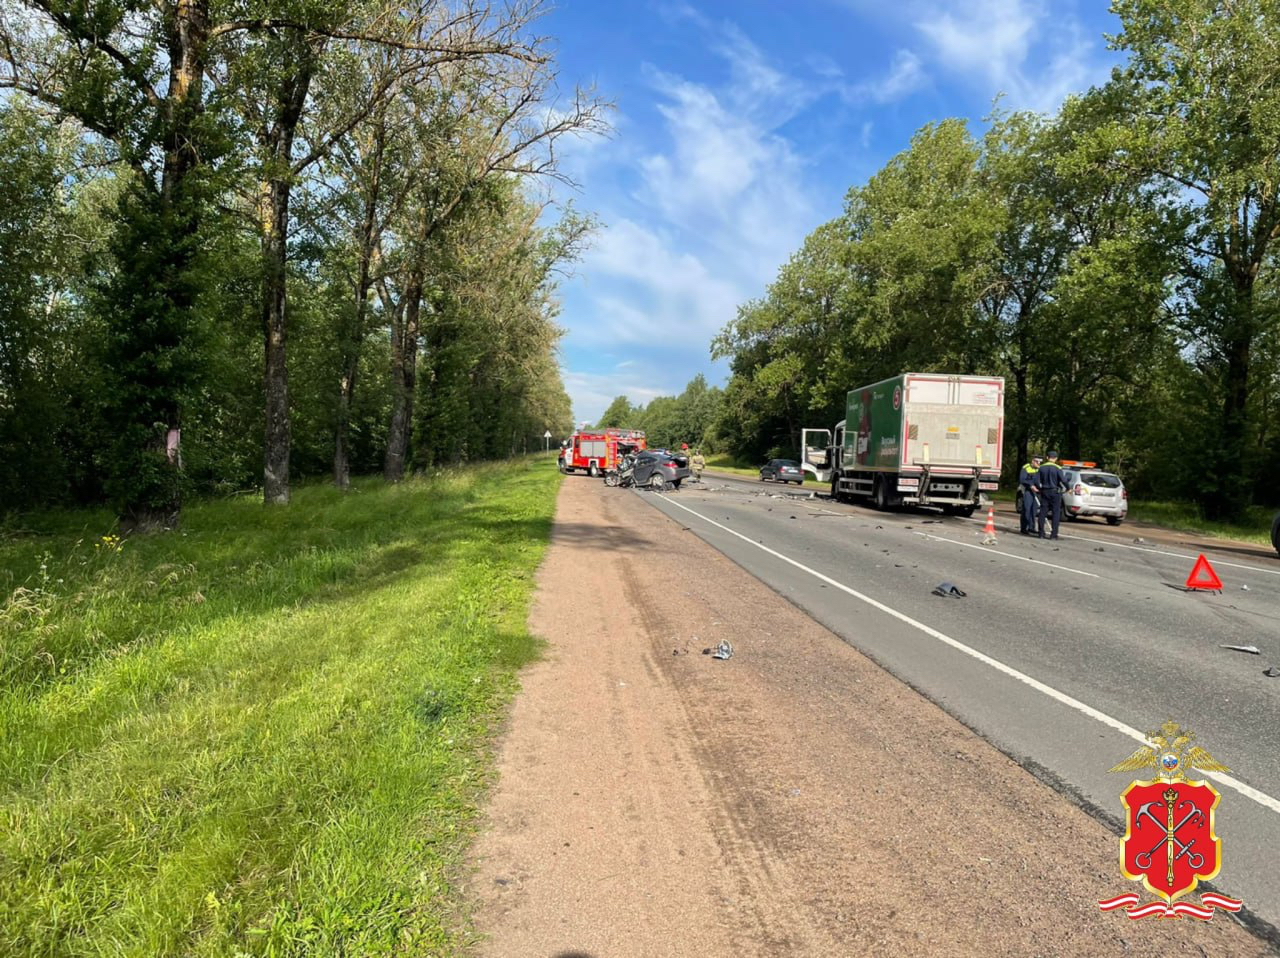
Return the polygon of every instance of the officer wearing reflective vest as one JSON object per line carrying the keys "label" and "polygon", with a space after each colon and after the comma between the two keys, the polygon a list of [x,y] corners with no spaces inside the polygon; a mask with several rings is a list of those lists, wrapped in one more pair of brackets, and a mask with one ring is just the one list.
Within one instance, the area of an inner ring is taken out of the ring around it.
{"label": "officer wearing reflective vest", "polygon": [[1033,489],[1043,457],[1039,456],[1033,456],[1030,462],[1022,466],[1019,475],[1019,486],[1022,494],[1020,520],[1020,532],[1024,535],[1032,535],[1036,526],[1039,501]]}
{"label": "officer wearing reflective vest", "polygon": [[1047,461],[1042,464],[1037,472],[1033,490],[1040,495],[1040,504],[1038,518],[1039,538],[1045,538],[1045,529],[1046,517],[1052,516],[1051,534],[1049,538],[1055,540],[1059,538],[1058,534],[1062,504],[1062,493],[1065,487],[1063,473],[1057,461],[1058,453],[1050,450],[1047,455]]}

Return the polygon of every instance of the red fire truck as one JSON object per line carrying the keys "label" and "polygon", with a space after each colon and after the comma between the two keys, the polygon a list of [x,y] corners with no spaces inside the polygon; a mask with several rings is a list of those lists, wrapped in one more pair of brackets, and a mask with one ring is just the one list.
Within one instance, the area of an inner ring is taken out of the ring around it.
{"label": "red fire truck", "polygon": [[566,474],[583,471],[594,477],[601,476],[606,469],[615,468],[625,454],[647,449],[646,435],[642,430],[609,428],[601,430],[575,433],[563,442],[558,462],[560,470]]}

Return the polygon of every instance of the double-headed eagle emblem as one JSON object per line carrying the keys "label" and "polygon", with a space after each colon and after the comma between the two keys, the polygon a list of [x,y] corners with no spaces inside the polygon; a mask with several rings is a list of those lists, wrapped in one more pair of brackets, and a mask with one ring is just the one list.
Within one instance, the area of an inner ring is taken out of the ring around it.
{"label": "double-headed eagle emblem", "polygon": [[1161,777],[1173,780],[1183,780],[1187,769],[1196,768],[1206,771],[1230,772],[1229,768],[1216,760],[1205,749],[1193,744],[1195,733],[1184,729],[1176,722],[1166,721],[1158,732],[1147,732],[1147,738],[1153,745],[1141,747],[1126,759],[1111,768],[1110,772],[1135,772],[1150,768],[1156,769]]}

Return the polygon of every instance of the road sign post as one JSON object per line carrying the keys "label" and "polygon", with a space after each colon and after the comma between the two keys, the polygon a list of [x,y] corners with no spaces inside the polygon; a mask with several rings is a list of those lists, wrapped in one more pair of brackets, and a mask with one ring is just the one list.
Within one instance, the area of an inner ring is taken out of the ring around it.
{"label": "road sign post", "polygon": [[551,432],[549,430],[545,430],[543,438],[544,438],[544,452],[549,450],[549,441],[552,436]]}

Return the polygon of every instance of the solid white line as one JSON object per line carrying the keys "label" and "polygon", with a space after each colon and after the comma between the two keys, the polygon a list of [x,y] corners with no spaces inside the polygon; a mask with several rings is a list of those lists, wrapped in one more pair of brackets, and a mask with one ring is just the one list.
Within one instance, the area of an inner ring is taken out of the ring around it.
{"label": "solid white line", "polygon": [[[1122,543],[1112,540],[1104,540],[1063,532],[1060,536],[1067,538],[1108,546],[1112,546],[1193,561],[1198,557],[1194,555],[1185,555],[1164,550]],[[1213,565],[1233,568],[1273,575],[1280,575],[1280,570],[1264,568],[1260,566],[1235,563],[1220,559],[1211,559]],[[982,522],[986,520],[975,518],[971,518],[965,521],[976,522]],[[1215,547],[1206,544],[1206,550],[1213,551]]]}
{"label": "solid white line", "polygon": [[[945,644],[1042,693],[1057,702],[1085,715],[1118,732],[1144,745],[1148,744],[1147,736],[1128,725],[1046,684],[852,588],[705,516],[673,500],[668,496],[662,496],[670,505],[696,516],[711,525],[855,598]],[[1225,773],[1205,772],[1206,776],[1238,792],[1273,812],[1280,814],[1280,801]]]}
{"label": "solid white line", "polygon": [[914,534],[936,541],[948,543],[981,551],[990,555],[1037,564],[1089,577],[1099,578],[1099,575],[1043,561],[1001,552],[997,552],[988,547],[965,543],[930,534],[916,531]]}
{"label": "solid white line", "polygon": [[[1167,551],[1102,540],[1076,535],[1068,535],[1067,537],[1083,541],[1097,543],[1103,545],[1113,545],[1129,549],[1195,561],[1197,556],[1180,554]],[[1212,559],[1213,566],[1221,566],[1274,575],[1280,575],[1280,570],[1268,569],[1258,566],[1235,563],[1219,559]],[[1213,546],[1205,546],[1212,552]]]}

